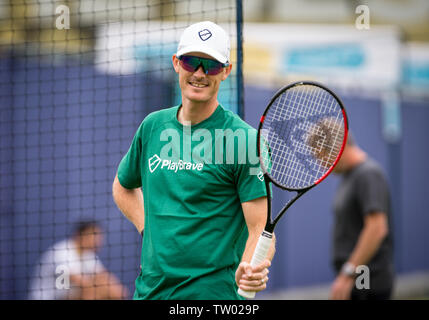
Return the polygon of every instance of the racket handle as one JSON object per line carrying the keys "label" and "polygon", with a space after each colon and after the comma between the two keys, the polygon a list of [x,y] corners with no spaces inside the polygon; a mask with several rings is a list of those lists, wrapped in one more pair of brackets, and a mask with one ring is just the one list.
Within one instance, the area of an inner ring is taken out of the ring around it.
{"label": "racket handle", "polygon": [[[263,232],[259,238],[258,242],[257,244],[250,264],[253,267],[257,266],[263,262],[267,256],[269,250],[271,246],[272,240],[272,233],[271,233],[264,231]],[[241,289],[238,289],[238,294],[245,298],[250,299],[254,298],[256,293],[252,291],[245,291]]]}

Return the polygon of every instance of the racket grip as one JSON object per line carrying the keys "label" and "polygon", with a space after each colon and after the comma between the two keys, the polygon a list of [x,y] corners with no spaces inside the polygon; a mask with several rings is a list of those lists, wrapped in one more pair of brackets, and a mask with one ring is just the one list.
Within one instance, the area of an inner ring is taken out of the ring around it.
{"label": "racket grip", "polygon": [[[265,259],[271,246],[272,240],[272,233],[271,233],[264,231],[263,232],[259,238],[258,242],[255,249],[251,262],[251,266],[254,267],[262,263]],[[254,298],[256,293],[252,291],[245,291],[241,289],[238,289],[238,294],[245,298],[250,299]]]}

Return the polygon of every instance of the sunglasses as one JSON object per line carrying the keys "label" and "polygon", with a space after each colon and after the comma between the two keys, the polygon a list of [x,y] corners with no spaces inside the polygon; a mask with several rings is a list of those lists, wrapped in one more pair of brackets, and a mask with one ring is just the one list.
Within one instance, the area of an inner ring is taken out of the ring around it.
{"label": "sunglasses", "polygon": [[222,63],[215,60],[187,55],[183,55],[178,58],[182,67],[189,72],[196,72],[201,65],[205,74],[210,75],[216,75],[220,73],[223,69],[229,65],[228,63]]}

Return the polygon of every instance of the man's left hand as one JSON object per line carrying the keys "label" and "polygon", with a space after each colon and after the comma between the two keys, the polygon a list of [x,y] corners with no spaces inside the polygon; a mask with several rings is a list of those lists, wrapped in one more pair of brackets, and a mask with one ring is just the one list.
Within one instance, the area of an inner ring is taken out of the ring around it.
{"label": "man's left hand", "polygon": [[270,260],[266,259],[259,266],[253,267],[247,262],[241,262],[236,272],[235,277],[236,282],[240,289],[245,291],[249,291],[258,292],[266,289],[266,285],[268,278],[269,268],[271,264]]}
{"label": "man's left hand", "polygon": [[335,280],[332,286],[331,291],[331,299],[336,300],[349,300],[351,297],[351,292],[355,283],[355,282],[354,278],[343,274],[339,274]]}

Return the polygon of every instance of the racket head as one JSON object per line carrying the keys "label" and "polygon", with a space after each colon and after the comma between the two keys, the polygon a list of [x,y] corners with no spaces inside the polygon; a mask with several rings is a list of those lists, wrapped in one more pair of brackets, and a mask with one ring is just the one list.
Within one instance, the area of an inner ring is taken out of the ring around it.
{"label": "racket head", "polygon": [[257,142],[259,159],[263,173],[272,183],[281,188],[291,191],[300,191],[307,190],[323,181],[332,171],[342,155],[347,140],[348,128],[348,122],[346,112],[342,102],[334,92],[319,83],[311,81],[298,81],[282,88],[275,94],[266,108],[259,124]]}

